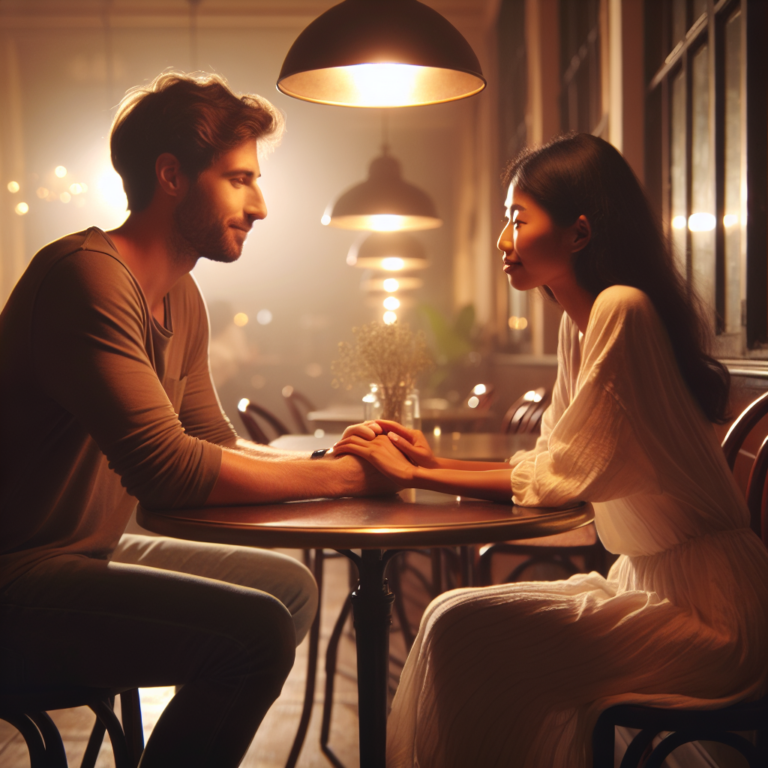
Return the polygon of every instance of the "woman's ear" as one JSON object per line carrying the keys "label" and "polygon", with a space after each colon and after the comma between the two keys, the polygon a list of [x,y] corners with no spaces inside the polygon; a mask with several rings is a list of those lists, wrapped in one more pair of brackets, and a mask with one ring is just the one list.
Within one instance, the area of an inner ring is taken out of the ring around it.
{"label": "woman's ear", "polygon": [[571,252],[574,253],[581,251],[587,246],[591,239],[591,226],[586,216],[581,215],[571,227],[572,233],[571,248]]}

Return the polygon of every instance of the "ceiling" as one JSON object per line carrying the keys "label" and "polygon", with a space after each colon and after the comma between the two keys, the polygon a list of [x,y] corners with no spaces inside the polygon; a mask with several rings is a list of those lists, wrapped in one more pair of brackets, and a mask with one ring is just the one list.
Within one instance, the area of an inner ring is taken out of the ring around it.
{"label": "ceiling", "polygon": [[[0,27],[41,17],[87,17],[102,16],[105,12],[115,17],[145,17],[186,18],[190,11],[190,0],[0,0]],[[206,17],[251,17],[255,19],[287,20],[293,18],[305,24],[335,4],[332,0],[199,0],[198,13],[200,22],[204,24]],[[500,0],[428,0],[427,4],[455,23],[486,25],[495,17]]]}

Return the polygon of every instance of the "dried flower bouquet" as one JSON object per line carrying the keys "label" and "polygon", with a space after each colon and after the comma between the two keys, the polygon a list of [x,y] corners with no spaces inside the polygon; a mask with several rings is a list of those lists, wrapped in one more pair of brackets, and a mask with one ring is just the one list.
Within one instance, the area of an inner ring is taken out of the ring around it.
{"label": "dried flower bouquet", "polygon": [[382,418],[401,422],[404,402],[409,392],[414,388],[418,374],[433,367],[423,333],[413,333],[408,325],[397,322],[389,325],[373,322],[354,329],[355,341],[354,346],[342,341],[339,345],[339,359],[332,363],[332,370],[336,377],[332,385],[351,389],[354,384],[376,384],[382,405]]}

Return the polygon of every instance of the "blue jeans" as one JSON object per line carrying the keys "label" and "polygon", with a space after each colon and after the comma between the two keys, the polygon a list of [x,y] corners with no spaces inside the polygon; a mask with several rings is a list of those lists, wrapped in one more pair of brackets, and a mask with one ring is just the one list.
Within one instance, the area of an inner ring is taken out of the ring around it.
{"label": "blue jeans", "polygon": [[0,596],[0,660],[6,685],[77,685],[99,687],[181,686],[155,726],[141,762],[142,768],[213,766],[224,768],[239,765],[264,715],[279,694],[293,663],[295,647],[307,632],[316,611],[317,591],[311,573],[295,559],[265,550],[198,543],[125,534],[110,561],[75,555],[57,556],[43,562],[15,581]]}

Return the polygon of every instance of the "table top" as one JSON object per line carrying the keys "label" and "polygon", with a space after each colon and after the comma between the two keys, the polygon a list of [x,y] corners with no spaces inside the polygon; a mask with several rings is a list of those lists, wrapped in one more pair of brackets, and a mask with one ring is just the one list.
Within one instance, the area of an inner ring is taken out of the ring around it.
{"label": "table top", "polygon": [[418,490],[407,490],[391,496],[363,498],[325,499],[277,504],[198,508],[163,511],[153,511],[138,507],[137,520],[142,527],[163,535],[200,541],[267,547],[347,549],[352,548],[379,549],[486,543],[551,535],[588,524],[595,517],[591,505],[579,502],[557,509],[519,507]]}
{"label": "table top", "polygon": [[[529,434],[475,433],[443,433],[439,437],[427,432],[425,436],[436,455],[449,458],[480,461],[504,461],[520,450],[531,450],[535,445],[537,436]],[[329,447],[340,439],[341,435],[337,433],[326,433],[322,436],[306,435],[283,435],[270,444],[279,449],[311,452],[316,449]]]}

